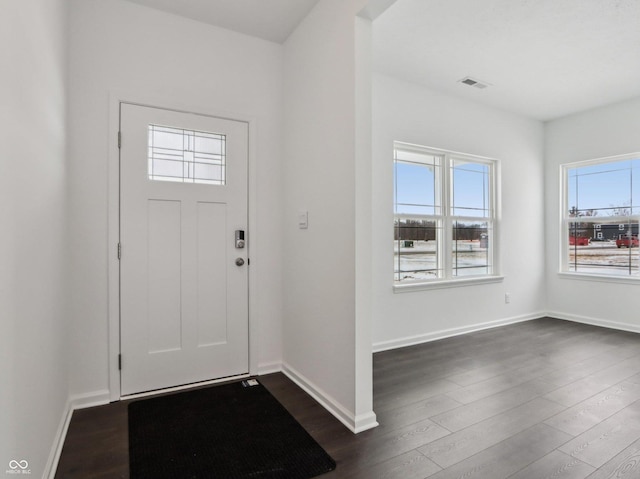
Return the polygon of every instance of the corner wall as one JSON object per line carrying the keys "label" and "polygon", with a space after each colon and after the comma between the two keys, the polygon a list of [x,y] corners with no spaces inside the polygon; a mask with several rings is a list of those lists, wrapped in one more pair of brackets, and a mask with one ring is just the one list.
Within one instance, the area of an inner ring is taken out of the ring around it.
{"label": "corner wall", "polygon": [[[373,341],[375,350],[387,349],[426,341],[481,328],[537,317],[545,312],[545,252],[543,126],[540,122],[479,104],[438,93],[416,84],[376,74],[373,83],[373,299]],[[498,236],[499,254],[504,282],[397,293],[393,293],[393,140],[500,159],[501,179],[501,218]],[[511,293],[511,304],[505,304],[505,293]]]}
{"label": "corner wall", "polygon": [[66,145],[67,57],[66,53],[67,5],[66,0],[34,0],[25,2],[4,2],[0,19],[0,55],[4,66],[0,81],[3,96],[0,111],[0,128],[3,150],[0,166],[0,221],[3,226],[0,236],[0,381],[0,474],[17,470],[10,467],[10,461],[27,461],[31,477],[45,477],[51,468],[55,453],[52,448],[58,441],[66,416],[68,391],[67,352],[70,345],[66,303],[67,289],[67,211],[66,182],[67,162]]}
{"label": "corner wall", "polygon": [[610,105],[551,121],[546,124],[546,174],[547,262],[547,286],[548,308],[551,316],[604,326],[640,332],[640,319],[638,315],[638,285],[562,277],[558,273],[560,266],[560,165],[567,163],[630,153],[640,152],[640,98]]}
{"label": "corner wall", "polygon": [[[355,284],[363,272],[356,267],[356,246],[361,239],[356,232],[361,195],[368,196],[369,186],[356,180],[356,165],[366,173],[367,165],[356,160],[356,137],[361,146],[367,148],[366,125],[360,122],[356,133],[356,106],[359,112],[366,111],[366,99],[356,99],[362,77],[356,74],[356,37],[363,42],[357,49],[366,52],[367,32],[356,28],[356,15],[367,2],[363,0],[321,0],[285,42],[285,177],[284,236],[285,240],[283,354],[285,372],[318,399],[355,432],[375,426],[375,416],[371,410],[371,344],[368,332],[370,318],[365,317],[370,309],[367,288],[357,293]],[[300,212],[308,212],[308,229],[298,229],[298,217]],[[368,230],[366,224],[357,231]]]}

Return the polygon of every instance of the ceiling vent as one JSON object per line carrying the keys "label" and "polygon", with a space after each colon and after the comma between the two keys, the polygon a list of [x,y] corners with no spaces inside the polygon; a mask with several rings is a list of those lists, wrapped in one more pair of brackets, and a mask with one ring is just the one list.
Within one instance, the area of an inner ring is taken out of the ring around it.
{"label": "ceiling vent", "polygon": [[489,86],[489,84],[485,82],[469,77],[462,78],[464,79],[459,80],[460,83],[480,89],[483,89]]}

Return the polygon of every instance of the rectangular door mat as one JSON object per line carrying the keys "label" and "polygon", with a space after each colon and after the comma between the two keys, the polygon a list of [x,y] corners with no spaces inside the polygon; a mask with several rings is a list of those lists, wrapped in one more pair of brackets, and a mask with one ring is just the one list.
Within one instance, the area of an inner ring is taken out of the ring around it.
{"label": "rectangular door mat", "polygon": [[270,393],[255,379],[131,402],[129,406],[129,433],[130,477],[134,479],[216,478],[233,479],[249,478],[256,479],[269,478],[308,479],[335,469],[336,463]]}

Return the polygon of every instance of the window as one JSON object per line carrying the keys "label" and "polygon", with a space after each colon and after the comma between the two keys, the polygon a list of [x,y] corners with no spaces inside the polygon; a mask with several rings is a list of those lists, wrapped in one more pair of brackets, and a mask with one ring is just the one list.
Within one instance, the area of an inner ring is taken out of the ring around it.
{"label": "window", "polygon": [[493,160],[396,142],[394,146],[395,196],[394,239],[394,283],[399,285],[496,276],[495,255],[495,234],[497,226],[496,209],[496,174],[497,162]]}
{"label": "window", "polygon": [[226,135],[153,125],[149,125],[148,134],[148,175],[150,180],[221,185],[226,183],[225,173],[226,159]]}
{"label": "window", "polygon": [[562,167],[564,200],[561,235],[563,260],[561,268],[562,272],[589,275],[620,277],[640,277],[638,238],[638,221],[640,217],[640,153],[624,156],[569,164]]}

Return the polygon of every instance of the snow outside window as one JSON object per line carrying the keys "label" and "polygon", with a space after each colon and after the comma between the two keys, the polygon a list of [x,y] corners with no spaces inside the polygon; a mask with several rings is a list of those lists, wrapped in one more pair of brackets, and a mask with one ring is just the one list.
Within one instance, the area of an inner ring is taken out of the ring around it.
{"label": "snow outside window", "polygon": [[631,155],[569,164],[562,167],[564,200],[562,220],[561,239],[563,246],[562,272],[586,275],[634,278],[640,278],[640,251],[638,240],[638,227],[640,216],[640,153]]}
{"label": "snow outside window", "polygon": [[394,284],[399,285],[492,276],[496,274],[495,267],[496,195],[495,190],[497,161],[442,150],[394,142]]}

